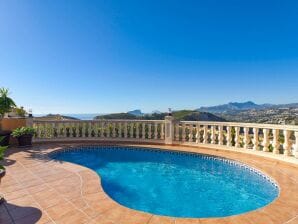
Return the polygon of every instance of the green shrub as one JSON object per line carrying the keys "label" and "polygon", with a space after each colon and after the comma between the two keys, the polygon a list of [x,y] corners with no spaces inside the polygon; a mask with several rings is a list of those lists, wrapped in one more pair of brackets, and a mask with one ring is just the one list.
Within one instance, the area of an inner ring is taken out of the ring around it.
{"label": "green shrub", "polygon": [[23,135],[34,135],[36,132],[34,128],[28,127],[21,127],[16,129],[12,132],[12,136],[17,138],[18,137],[22,136]]}

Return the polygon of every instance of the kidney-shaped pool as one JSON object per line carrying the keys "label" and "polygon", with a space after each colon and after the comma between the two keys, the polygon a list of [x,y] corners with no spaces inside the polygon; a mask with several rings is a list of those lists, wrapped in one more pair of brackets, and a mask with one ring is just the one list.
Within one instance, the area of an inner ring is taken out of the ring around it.
{"label": "kidney-shaped pool", "polygon": [[102,146],[94,146],[90,147],[83,147],[55,152],[51,156],[55,159],[75,163],[89,168],[95,171],[101,176],[102,186],[105,192],[114,200],[124,206],[137,210],[165,216],[197,218],[218,217],[222,217],[239,214],[254,210],[267,205],[275,199],[279,193],[279,189],[275,181],[259,171],[239,162],[219,157],[202,154],[190,153],[134,147]]}

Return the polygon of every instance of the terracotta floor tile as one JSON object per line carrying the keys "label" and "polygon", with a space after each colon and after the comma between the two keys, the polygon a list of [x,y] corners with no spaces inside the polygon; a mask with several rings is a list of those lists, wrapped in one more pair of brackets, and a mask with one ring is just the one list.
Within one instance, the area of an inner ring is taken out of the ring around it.
{"label": "terracotta floor tile", "polygon": [[180,219],[175,219],[175,224],[200,224],[200,221],[197,219],[182,219],[178,218]]}
{"label": "terracotta floor tile", "polygon": [[76,210],[76,209],[71,203],[67,202],[66,203],[60,204],[55,205],[47,209],[46,210],[48,214],[53,220],[57,220],[64,216],[66,214],[71,211]]}
{"label": "terracotta floor tile", "polygon": [[80,211],[75,209],[76,210],[72,210],[64,214],[63,216],[56,220],[54,221],[58,224],[60,223],[63,224],[81,224],[85,223],[89,220],[91,220],[88,216]]}
{"label": "terracotta floor tile", "polygon": [[165,217],[159,216],[154,216],[156,215],[152,216],[148,223],[149,224],[175,224],[175,220],[172,218]]}
{"label": "terracotta floor tile", "polygon": [[16,191],[7,193],[4,195],[5,199],[9,201],[15,199],[21,198],[22,196],[22,198],[27,196],[30,194],[26,191],[28,190],[20,190]]}

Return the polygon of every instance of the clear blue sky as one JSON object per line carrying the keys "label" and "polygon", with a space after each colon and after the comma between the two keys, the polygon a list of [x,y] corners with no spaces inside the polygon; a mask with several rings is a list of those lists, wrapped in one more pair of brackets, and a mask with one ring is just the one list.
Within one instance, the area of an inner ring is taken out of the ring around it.
{"label": "clear blue sky", "polygon": [[26,108],[32,108],[34,113],[60,113],[119,112],[138,108],[148,112],[156,109],[165,111],[169,106],[175,109],[188,108],[226,103],[232,101],[242,101],[251,100],[257,103],[283,103],[298,102],[298,0],[242,0],[192,0],[179,1],[173,0],[87,0],[25,0],[0,0],[0,86],[8,87],[17,104]]}

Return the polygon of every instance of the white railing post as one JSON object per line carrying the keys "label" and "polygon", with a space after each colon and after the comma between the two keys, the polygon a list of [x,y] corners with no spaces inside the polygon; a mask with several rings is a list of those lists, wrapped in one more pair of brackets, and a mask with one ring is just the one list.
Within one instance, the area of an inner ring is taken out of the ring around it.
{"label": "white railing post", "polygon": [[218,145],[223,145],[223,126],[221,125],[219,125],[218,130]]}
{"label": "white railing post", "polygon": [[215,131],[215,125],[212,125],[211,128],[211,144],[215,144],[216,142],[216,131],[215,133],[216,129]]}
{"label": "white railing post", "polygon": [[174,132],[174,128],[173,117],[171,116],[166,116],[165,119],[165,144],[169,145],[173,143]]}
{"label": "white railing post", "polygon": [[263,150],[264,152],[268,152],[269,150],[269,143],[270,145],[269,138],[269,129],[263,129],[263,141],[262,146],[263,144]]}
{"label": "white railing post", "polygon": [[176,124],[175,125],[175,140],[177,141],[181,140],[179,138],[179,123],[178,123]]}
{"label": "white railing post", "polygon": [[291,132],[288,130],[284,130],[284,145],[283,143],[284,153],[282,153],[286,156],[290,156],[291,154],[291,149],[290,134]]}
{"label": "white railing post", "polygon": [[253,138],[253,142],[254,146],[253,144],[253,150],[255,150],[255,151],[259,149],[259,134],[258,136],[259,129],[257,128],[253,128],[253,132],[254,136]]}
{"label": "white railing post", "polygon": [[244,148],[247,149],[249,148],[250,139],[249,134],[249,128],[248,127],[244,127]]}
{"label": "white railing post", "polygon": [[235,140],[234,138],[235,144],[235,148],[239,148],[240,146],[240,127],[236,126],[235,129]]}
{"label": "white railing post", "polygon": [[273,153],[276,154],[280,154],[279,147],[280,147],[279,136],[279,130],[277,129],[273,129],[273,148],[274,146]]}
{"label": "white railing post", "polygon": [[196,137],[195,135],[196,139],[196,143],[199,144],[200,142],[200,124],[197,123],[196,126]]}
{"label": "white railing post", "polygon": [[232,127],[231,126],[227,126],[226,129],[227,129],[227,133],[225,134],[227,134],[226,139],[227,143],[227,147],[231,147],[232,145],[231,133],[232,129],[231,131]]}
{"label": "white railing post", "polygon": [[204,125],[203,130],[203,142],[204,144],[208,144],[208,126],[206,125]]}
{"label": "white railing post", "polygon": [[193,142],[193,126],[191,123],[189,126],[189,131],[188,140],[189,142]]}
{"label": "white railing post", "polygon": [[146,137],[145,124],[143,121],[142,126],[142,139],[145,139]]}
{"label": "white railing post", "polygon": [[154,139],[157,140],[158,138],[158,125],[156,122],[154,125]]}
{"label": "white railing post", "polygon": [[186,130],[185,132],[186,128],[186,127],[184,123],[182,125],[182,141],[185,142],[186,140]]}
{"label": "white railing post", "polygon": [[139,139],[140,136],[139,129],[140,126],[138,125],[141,123],[137,122],[136,125],[136,139]]}

